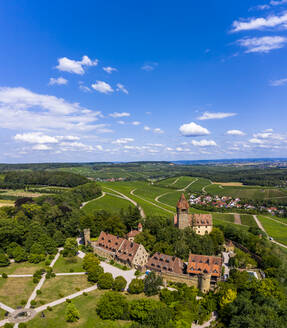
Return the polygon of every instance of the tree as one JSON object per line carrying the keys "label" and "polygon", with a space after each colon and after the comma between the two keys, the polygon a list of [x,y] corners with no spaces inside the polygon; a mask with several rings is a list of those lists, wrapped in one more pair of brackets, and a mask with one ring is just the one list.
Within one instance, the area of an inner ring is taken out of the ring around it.
{"label": "tree", "polygon": [[156,237],[151,234],[148,230],[145,230],[139,234],[135,237],[135,242],[141,244],[145,247],[146,250],[151,251],[153,250],[154,245],[156,242]]}
{"label": "tree", "polygon": [[127,284],[127,282],[125,278],[121,276],[117,276],[114,281],[113,284],[112,289],[115,291],[123,291],[125,288]]}
{"label": "tree", "polygon": [[125,296],[122,295],[116,292],[108,292],[101,296],[101,297],[98,303],[97,308],[97,312],[100,317],[105,320],[109,319],[113,320],[122,319],[124,316],[128,311],[128,304]]}
{"label": "tree", "polygon": [[160,286],[161,286],[163,282],[161,277],[153,272],[152,270],[147,276],[144,281],[144,293],[148,296],[150,296],[158,294],[160,290]]}
{"label": "tree", "polygon": [[104,271],[102,267],[99,265],[94,264],[91,266],[89,266],[88,271],[88,281],[94,282],[94,283],[98,282],[99,279],[102,274],[103,276]]}
{"label": "tree", "polygon": [[137,321],[142,322],[142,323],[146,321],[151,311],[157,309],[159,306],[160,302],[153,300],[154,299],[140,298],[142,299],[135,300],[130,302],[130,315],[133,320]]}
{"label": "tree", "polygon": [[129,293],[132,294],[139,294],[143,292],[144,290],[144,281],[141,279],[133,279],[129,285],[128,290]]}
{"label": "tree", "polygon": [[66,321],[69,322],[75,322],[79,320],[80,316],[80,314],[78,310],[74,304],[73,303],[69,303],[66,308],[65,315]]}
{"label": "tree", "polygon": [[57,230],[53,236],[53,240],[54,240],[57,247],[62,247],[64,245],[65,241],[65,237],[63,233],[59,230]]}
{"label": "tree", "polygon": [[101,289],[111,289],[113,285],[114,280],[112,274],[110,273],[105,273],[101,275],[100,276],[98,280],[98,287]]}
{"label": "tree", "polygon": [[227,304],[231,303],[236,299],[237,295],[237,294],[236,290],[230,289],[228,289],[224,291],[224,293],[221,298],[219,304],[221,308],[225,307]]}
{"label": "tree", "polygon": [[83,269],[87,271],[89,271],[89,267],[91,266],[98,265],[100,264],[100,260],[92,253],[88,253],[90,254],[86,254],[83,260]]}
{"label": "tree", "polygon": [[20,246],[17,246],[13,251],[13,255],[15,262],[22,262],[27,260],[27,254],[25,250],[25,249]]}
{"label": "tree", "polygon": [[40,243],[34,243],[30,249],[30,253],[33,254],[44,254],[46,253],[43,247]]}
{"label": "tree", "polygon": [[170,308],[166,306],[161,305],[154,309],[149,312],[147,317],[144,321],[145,324],[149,325],[154,328],[158,328],[175,327],[168,324],[172,324],[172,321],[174,317],[174,311]]}
{"label": "tree", "polygon": [[72,257],[77,255],[78,249],[78,244],[76,238],[67,238],[65,242],[64,247],[63,255],[67,257]]}
{"label": "tree", "polygon": [[8,266],[10,263],[9,258],[4,254],[6,253],[0,253],[0,267]]}

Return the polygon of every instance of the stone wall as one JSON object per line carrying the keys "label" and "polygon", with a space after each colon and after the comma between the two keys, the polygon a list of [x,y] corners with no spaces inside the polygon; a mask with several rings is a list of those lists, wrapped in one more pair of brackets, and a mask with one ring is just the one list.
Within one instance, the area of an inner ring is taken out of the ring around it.
{"label": "stone wall", "polygon": [[99,256],[110,260],[114,259],[115,254],[114,253],[97,246],[96,247],[96,242],[92,242],[91,244],[92,248],[93,246],[94,252],[95,253]]}

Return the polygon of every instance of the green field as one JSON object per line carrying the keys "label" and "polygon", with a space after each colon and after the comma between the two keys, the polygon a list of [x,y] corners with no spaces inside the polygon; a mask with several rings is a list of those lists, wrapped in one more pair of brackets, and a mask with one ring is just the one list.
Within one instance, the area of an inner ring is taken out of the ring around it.
{"label": "green field", "polygon": [[262,216],[257,216],[267,233],[269,235],[277,241],[285,245],[287,245],[287,226],[269,219],[268,217]]}
{"label": "green field", "polygon": [[83,211],[87,213],[87,214],[91,214],[99,210],[107,210],[111,212],[117,212],[117,213],[122,209],[126,210],[130,206],[135,207],[132,203],[127,200],[114,196],[107,194],[105,196],[99,199],[96,199],[90,202],[86,205],[83,207]]}
{"label": "green field", "polygon": [[5,273],[9,275],[10,274],[34,274],[35,271],[41,268],[44,268],[45,266],[44,262],[42,262],[38,264],[32,264],[28,262],[24,262],[20,263],[11,263],[9,266],[0,268],[0,274]]}
{"label": "green field", "polygon": [[217,220],[224,221],[232,223],[234,223],[234,215],[232,214],[221,213],[215,212],[210,213],[212,214],[213,220]]}
{"label": "green field", "polygon": [[19,306],[21,306],[21,301],[23,300],[27,301],[30,296],[36,285],[33,282],[33,278],[28,277],[28,278],[24,277],[26,278],[8,278],[6,279],[0,278],[0,302],[1,302],[15,309]]}
{"label": "green field", "polygon": [[77,257],[68,258],[64,258],[61,254],[60,256],[53,267],[53,271],[56,273],[75,272],[82,272],[84,271],[82,267],[83,260],[80,258],[76,256]]}
{"label": "green field", "polygon": [[56,278],[46,279],[42,288],[41,289],[41,294],[36,296],[37,305],[49,303],[60,298],[65,297],[72,294],[77,292],[77,291],[85,289],[93,285],[87,281],[87,275],[78,275],[76,276],[56,276]]}
{"label": "green field", "polygon": [[203,188],[211,184],[210,180],[203,178],[198,178],[198,180],[194,182],[191,186],[188,187],[187,192],[192,193],[196,192],[201,193]]}

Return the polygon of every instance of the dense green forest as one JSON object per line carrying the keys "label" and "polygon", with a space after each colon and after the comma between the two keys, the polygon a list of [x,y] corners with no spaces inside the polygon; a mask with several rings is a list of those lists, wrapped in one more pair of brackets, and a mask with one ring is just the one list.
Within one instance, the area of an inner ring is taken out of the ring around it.
{"label": "dense green forest", "polygon": [[41,185],[54,186],[69,187],[73,187],[87,183],[88,179],[80,175],[68,172],[52,171],[46,171],[40,170],[42,171],[11,171],[6,173],[4,179],[3,183],[0,184],[0,187],[10,187],[15,189],[15,187],[19,189],[24,187],[27,185]]}

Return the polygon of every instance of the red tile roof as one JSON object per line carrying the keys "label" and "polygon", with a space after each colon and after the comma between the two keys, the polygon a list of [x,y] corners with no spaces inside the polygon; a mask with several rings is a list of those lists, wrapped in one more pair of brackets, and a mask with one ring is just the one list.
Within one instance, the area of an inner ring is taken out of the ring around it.
{"label": "red tile roof", "polygon": [[96,245],[100,247],[110,251],[115,252],[119,249],[124,240],[123,238],[110,234],[103,232],[102,231],[96,243]]}
{"label": "red tile roof", "polygon": [[222,258],[214,256],[208,256],[202,255],[190,254],[189,257],[188,265],[187,269],[187,273],[194,274],[205,274],[203,273],[210,274],[213,276],[220,277],[221,275],[222,261],[223,263]]}
{"label": "red tile roof", "polygon": [[192,214],[192,222],[194,226],[212,226],[212,215],[210,214]]}
{"label": "red tile roof", "polygon": [[134,237],[140,233],[141,232],[137,230],[133,230],[131,231],[127,234],[127,236],[128,238],[133,237]]}
{"label": "red tile roof", "polygon": [[183,273],[183,269],[184,265],[181,259],[174,256],[165,255],[158,252],[153,255],[153,256],[149,258],[147,265],[146,263],[146,268],[150,270],[158,271],[163,272],[167,272],[181,274]]}
{"label": "red tile roof", "polygon": [[116,255],[119,259],[123,261],[127,261],[132,262],[133,259],[137,252],[140,245],[138,243],[132,242],[128,240],[124,239],[122,245],[121,243],[121,247],[117,250]]}

